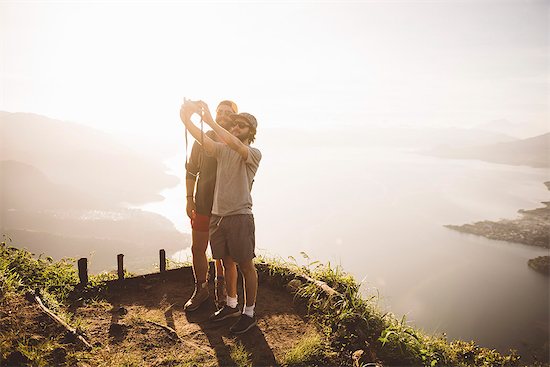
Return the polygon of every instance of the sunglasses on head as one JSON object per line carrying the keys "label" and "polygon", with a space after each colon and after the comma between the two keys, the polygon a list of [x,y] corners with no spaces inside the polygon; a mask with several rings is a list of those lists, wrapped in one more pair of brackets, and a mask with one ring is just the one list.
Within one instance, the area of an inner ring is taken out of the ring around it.
{"label": "sunglasses on head", "polygon": [[218,109],[217,114],[224,116],[229,116],[233,114],[235,112],[228,110],[219,110]]}

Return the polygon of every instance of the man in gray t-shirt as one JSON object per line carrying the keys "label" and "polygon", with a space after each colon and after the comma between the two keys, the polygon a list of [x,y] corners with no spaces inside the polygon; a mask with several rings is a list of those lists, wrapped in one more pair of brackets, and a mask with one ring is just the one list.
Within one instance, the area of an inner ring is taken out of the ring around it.
{"label": "man in gray t-shirt", "polygon": [[[232,317],[241,317],[230,329],[233,333],[240,334],[246,332],[256,324],[254,312],[258,281],[253,259],[255,255],[255,227],[252,212],[252,201],[250,193],[253,181],[261,159],[261,151],[249,145],[254,141],[258,123],[253,115],[244,113],[230,115],[235,124],[229,133],[213,120],[207,105],[203,102],[186,102],[181,106],[180,116],[190,133],[200,142],[201,130],[192,123],[191,116],[195,113],[202,114],[203,119],[216,133],[223,143],[218,143],[204,135],[203,147],[206,154],[217,159],[217,177],[214,194],[214,199],[210,224],[210,240],[213,257],[221,260],[224,266],[227,292],[226,305],[211,316],[210,320],[219,321]],[[234,266],[236,262],[244,278],[245,304],[241,315],[237,305],[237,274]]]}

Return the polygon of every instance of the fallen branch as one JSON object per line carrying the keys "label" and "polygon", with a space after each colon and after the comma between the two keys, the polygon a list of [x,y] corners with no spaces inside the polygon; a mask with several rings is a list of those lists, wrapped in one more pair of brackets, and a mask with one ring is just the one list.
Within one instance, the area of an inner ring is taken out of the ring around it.
{"label": "fallen branch", "polygon": [[162,328],[167,331],[170,335],[175,337],[176,339],[181,341],[181,339],[177,333],[174,329],[166,325],[150,320],[144,320],[147,322],[153,324]]}
{"label": "fallen branch", "polygon": [[336,291],[323,281],[312,278],[306,275],[298,275],[297,278],[301,278],[308,282],[312,283],[314,284],[325,292],[329,297],[336,296],[342,296],[342,294]]}
{"label": "fallen branch", "polygon": [[32,292],[33,299],[35,300],[42,310],[45,313],[53,320],[59,324],[63,327],[72,335],[83,344],[88,350],[92,350],[92,345],[74,328],[69,325],[58,316],[46,307],[43,303],[37,292]]}

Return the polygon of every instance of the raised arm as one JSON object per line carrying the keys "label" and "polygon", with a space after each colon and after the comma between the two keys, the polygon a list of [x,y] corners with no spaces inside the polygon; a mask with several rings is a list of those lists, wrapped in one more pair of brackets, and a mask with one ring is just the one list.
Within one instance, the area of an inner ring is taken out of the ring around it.
{"label": "raised arm", "polygon": [[191,117],[194,113],[198,113],[200,111],[200,107],[196,104],[192,102],[187,102],[181,105],[180,112],[180,117],[182,121],[196,141],[202,144],[205,151],[208,155],[213,155],[215,148],[215,142],[209,137],[205,134],[203,134],[199,128],[191,121]]}
{"label": "raised arm", "polygon": [[198,104],[202,107],[203,111],[203,118],[206,123],[211,127],[221,140],[225,143],[232,149],[239,153],[245,161],[248,159],[249,150],[248,146],[217,123],[212,117],[207,104],[203,101],[199,101]]}

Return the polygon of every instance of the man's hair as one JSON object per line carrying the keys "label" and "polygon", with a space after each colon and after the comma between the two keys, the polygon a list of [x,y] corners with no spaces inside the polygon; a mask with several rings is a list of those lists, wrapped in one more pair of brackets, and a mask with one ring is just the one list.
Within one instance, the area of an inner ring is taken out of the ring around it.
{"label": "man's hair", "polygon": [[250,128],[249,133],[248,139],[250,144],[254,142],[256,133],[256,129],[251,126],[250,125],[249,130]]}
{"label": "man's hair", "polygon": [[225,105],[229,107],[233,110],[234,113],[238,113],[238,108],[235,102],[228,100],[224,100],[219,103],[218,108],[222,105]]}

